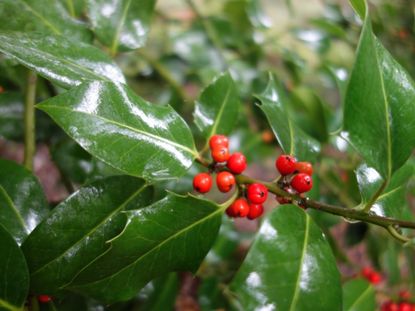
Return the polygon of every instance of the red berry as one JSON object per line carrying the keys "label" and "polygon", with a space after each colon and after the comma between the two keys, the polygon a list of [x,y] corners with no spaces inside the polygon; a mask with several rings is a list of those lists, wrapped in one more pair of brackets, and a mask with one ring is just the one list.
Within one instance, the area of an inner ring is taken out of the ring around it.
{"label": "red berry", "polygon": [[300,174],[295,175],[293,179],[291,181],[291,185],[297,192],[302,193],[310,191],[312,188],[312,180],[311,176],[308,175],[303,173],[298,173]]}
{"label": "red berry", "polygon": [[231,172],[235,174],[239,174],[243,172],[246,169],[247,165],[246,158],[242,153],[236,152],[230,156],[227,163],[227,166]]}
{"label": "red berry", "polygon": [[40,295],[37,297],[39,302],[42,303],[47,303],[51,301],[52,299],[52,297],[48,295]]}
{"label": "red berry", "polygon": [[277,169],[280,173],[283,176],[291,174],[296,170],[296,160],[293,156],[287,155],[280,155],[277,159],[275,163]]}
{"label": "red berry", "polygon": [[248,186],[247,191],[247,197],[250,202],[254,204],[261,204],[265,202],[267,198],[268,193],[268,189],[263,185],[258,183],[253,183]]}
{"label": "red berry", "polygon": [[245,217],[249,214],[250,208],[248,203],[244,198],[240,198],[236,200],[227,208],[226,213],[231,217]]}
{"label": "red berry", "polygon": [[230,191],[235,183],[235,179],[234,175],[229,172],[225,171],[221,171],[223,172],[218,173],[216,179],[217,186],[220,191],[222,192],[226,192]]}
{"label": "red berry", "polygon": [[216,162],[225,162],[228,160],[230,156],[228,148],[223,146],[220,146],[213,148],[211,152],[212,159]]}
{"label": "red berry", "polygon": [[255,219],[259,217],[263,214],[264,210],[264,208],[262,204],[250,204],[249,207],[249,212],[247,216],[247,218],[251,220]]}
{"label": "red berry", "polygon": [[297,162],[295,165],[296,169],[299,173],[303,173],[311,176],[313,172],[313,168],[311,163],[307,162]]}
{"label": "red berry", "polygon": [[407,290],[401,290],[399,293],[399,297],[403,300],[409,300],[411,297],[411,293]]}
{"label": "red berry", "polygon": [[397,310],[402,311],[412,311],[412,305],[410,303],[406,302],[402,302],[400,303],[399,304],[399,309]]}
{"label": "red berry", "polygon": [[210,191],[212,184],[212,178],[210,174],[206,173],[200,173],[196,175],[193,180],[193,188],[200,193],[206,193]]}
{"label": "red berry", "polygon": [[362,267],[361,273],[363,277],[368,278],[371,276],[374,271],[371,267],[364,267],[363,269]]}
{"label": "red berry", "polygon": [[398,304],[390,300],[385,302],[384,302],[381,307],[381,311],[399,311],[399,309]]}
{"label": "red berry", "polygon": [[227,137],[223,135],[214,135],[210,138],[209,143],[209,145],[211,149],[213,149],[219,147],[224,147],[228,148],[229,144],[229,141]]}
{"label": "red berry", "polygon": [[370,276],[368,280],[369,280],[369,282],[375,285],[380,283],[382,281],[382,277],[380,273],[374,271]]}

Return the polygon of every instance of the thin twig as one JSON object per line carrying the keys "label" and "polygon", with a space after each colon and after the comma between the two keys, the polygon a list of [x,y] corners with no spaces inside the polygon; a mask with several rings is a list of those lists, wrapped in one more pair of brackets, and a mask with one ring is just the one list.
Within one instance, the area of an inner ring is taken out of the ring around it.
{"label": "thin twig", "polygon": [[24,152],[24,165],[28,170],[33,171],[33,160],[35,153],[36,149],[35,142],[35,109],[36,91],[37,75],[32,71],[28,72],[25,103],[24,110],[24,141],[25,145]]}

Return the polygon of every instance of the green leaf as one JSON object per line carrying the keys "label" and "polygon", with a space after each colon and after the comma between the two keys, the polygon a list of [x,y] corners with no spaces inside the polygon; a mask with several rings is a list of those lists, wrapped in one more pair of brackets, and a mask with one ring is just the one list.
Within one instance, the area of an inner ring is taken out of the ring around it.
{"label": "green leaf", "polygon": [[23,133],[22,123],[23,121],[23,101],[21,93],[7,92],[0,94],[0,136],[9,139],[17,139],[22,137]]}
{"label": "green leaf", "polygon": [[6,229],[0,224],[0,277],[0,310],[5,310],[16,311],[23,310],[23,308],[29,288],[29,275],[27,265],[23,254],[14,239]]}
{"label": "green leaf", "polygon": [[126,215],[120,212],[127,209],[138,208],[148,205],[152,196],[152,191],[143,180],[127,176],[114,176],[96,182],[82,188],[60,204],[53,210],[49,217],[42,222],[31,234],[22,245],[22,249],[27,259],[31,276],[31,289],[37,293],[51,293],[68,283],[84,268],[111,247],[105,242],[121,232],[126,223]]}
{"label": "green leaf", "polygon": [[374,288],[370,283],[365,280],[361,279],[356,279],[348,282],[343,285],[343,311],[372,311],[376,309],[375,292]]}
{"label": "green leaf", "polygon": [[0,30],[6,30],[28,32],[33,31],[40,32],[47,36],[51,35],[62,36],[77,42],[81,41],[86,42],[91,42],[92,36],[85,23],[83,23],[71,17],[60,2],[56,0],[48,0],[47,4],[42,0],[2,0],[0,3],[0,19],[2,22],[0,25]]}
{"label": "green leaf", "polygon": [[194,116],[195,123],[200,130],[207,139],[216,134],[222,134],[227,135],[232,131],[238,117],[238,113],[240,104],[236,87],[229,72],[219,76],[209,85],[201,93],[199,100],[196,101]]}
{"label": "green leaf", "polygon": [[326,311],[341,310],[342,298],[339,273],[337,269],[335,259],[325,238],[318,226],[313,222],[310,216],[301,209],[293,205],[283,205],[270,213],[264,221],[256,238],[239,270],[229,288],[237,295],[244,310],[315,310]]}
{"label": "green leaf", "polygon": [[177,273],[170,273],[151,282],[151,292],[145,301],[140,307],[140,311],[173,311],[178,293],[180,282]]}
{"label": "green leaf", "polygon": [[268,84],[264,92],[256,96],[260,100],[261,104],[259,106],[265,114],[280,145],[284,152],[295,156],[300,160],[315,161],[320,151],[320,143],[305,133],[295,124],[294,124],[285,107],[284,100],[284,95],[276,83],[273,76],[270,74]]}
{"label": "green leaf", "polygon": [[156,106],[145,101],[126,86],[105,82],[96,82],[85,83],[62,94],[37,105],[38,108],[48,113],[56,123],[60,126],[85,149],[93,155],[110,165],[130,175],[143,177],[147,179],[167,179],[180,176],[192,165],[193,159],[197,156],[192,135],[187,125],[181,117],[169,106]]}
{"label": "green leaf", "polygon": [[6,55],[13,58],[23,65],[35,71],[40,75],[65,88],[75,86],[87,80],[105,80],[125,83],[125,79],[121,71],[113,61],[101,50],[88,44],[70,41],[61,36],[57,36],[31,33],[27,34],[16,32],[0,32],[0,51]]}
{"label": "green leaf", "polygon": [[[381,216],[400,218],[402,217],[402,212],[407,203],[406,200],[406,186],[414,171],[412,165],[406,164],[396,172],[381,195],[377,199],[372,206],[371,211]],[[365,163],[356,170],[356,175],[362,199],[362,206],[369,202],[384,182],[384,180],[375,169],[368,167]]]}
{"label": "green leaf", "polygon": [[[367,13],[366,15],[357,52],[357,56],[351,76],[346,94],[344,112],[344,130],[343,135],[365,159],[369,166],[377,170],[383,178],[390,179],[393,173],[403,165],[410,155],[415,145],[415,121],[415,84],[407,72],[392,57],[373,34],[370,18]],[[353,1],[359,5],[365,5],[360,1]]]}
{"label": "green leaf", "polygon": [[127,225],[120,235],[111,241],[111,250],[81,272],[68,288],[107,302],[126,300],[134,296],[140,288],[156,277],[171,271],[183,270],[195,272],[214,242],[220,226],[223,209],[209,201],[190,196],[179,196],[170,192],[165,198],[143,209],[127,212],[128,220]]}
{"label": "green leaf", "polygon": [[28,235],[46,215],[48,211],[47,203],[41,186],[35,176],[25,168],[11,161],[0,159],[0,222],[8,231],[15,238],[16,242],[20,245]]}
{"label": "green leaf", "polygon": [[138,48],[144,45],[148,34],[153,11],[156,0],[143,0],[139,1],[129,0],[89,0],[88,6],[90,19],[95,33],[100,41],[111,49],[111,53],[115,55],[119,49],[124,51]]}

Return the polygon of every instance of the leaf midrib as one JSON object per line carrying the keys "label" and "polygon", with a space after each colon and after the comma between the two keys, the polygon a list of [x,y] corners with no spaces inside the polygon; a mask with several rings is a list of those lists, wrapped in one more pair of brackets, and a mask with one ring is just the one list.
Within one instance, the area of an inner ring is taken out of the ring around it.
{"label": "leaf midrib", "polygon": [[224,98],[223,103],[220,107],[219,112],[218,110],[217,116],[211,130],[209,135],[208,136],[208,137],[212,137],[215,133],[216,135],[217,128],[220,122],[224,111],[224,107],[227,106],[231,90],[231,89],[233,86],[232,84],[227,90],[227,91]]}
{"label": "leaf midrib", "polygon": [[100,227],[109,219],[122,209],[133,199],[138,195],[148,186],[145,182],[143,185],[114,210],[106,217],[99,223],[91,229],[88,233],[83,235],[79,240],[72,244],[58,256],[52,259],[48,262],[39,268],[35,271],[31,273],[31,277],[43,270],[48,266],[54,262],[58,260],[68,253],[71,249],[83,241],[84,241],[85,237],[89,236],[92,234]]}
{"label": "leaf midrib", "polygon": [[20,223],[26,233],[30,232],[29,231],[29,229],[27,228],[23,218],[19,211],[10,197],[1,184],[0,186],[0,194],[3,194],[7,202],[10,206],[12,210],[15,214],[19,223]]}
{"label": "leaf midrib", "polygon": [[123,11],[118,25],[116,30],[111,48],[111,54],[114,55],[116,54],[119,43],[119,37],[123,26],[125,21],[128,10],[131,3],[131,0],[128,0]]}
{"label": "leaf midrib", "polygon": [[304,236],[302,251],[299,268],[298,271],[297,278],[295,286],[295,291],[291,303],[289,311],[295,311],[295,308],[298,301],[299,293],[299,284],[301,279],[302,269],[303,264],[307,247],[308,244],[309,232],[310,217],[307,215],[305,215],[306,219],[305,231]]}
{"label": "leaf midrib", "polygon": [[364,297],[372,290],[371,286],[368,284],[367,283],[367,287],[361,294],[354,302],[350,307],[348,310],[346,310],[344,311],[353,310],[354,306],[357,306],[359,303],[363,298]]}
{"label": "leaf midrib", "polygon": [[5,300],[0,298],[0,307],[3,307],[11,311],[22,311],[23,309],[22,307],[18,307],[13,305],[9,303]]}
{"label": "leaf midrib", "polygon": [[38,12],[29,5],[29,4],[22,0],[19,0],[19,2],[23,3],[26,8],[32,12],[38,18],[48,27],[52,30],[55,34],[60,35],[62,34],[60,30],[58,29],[46,19]]}
{"label": "leaf midrib", "polygon": [[191,154],[192,156],[197,157],[197,152],[183,145],[174,142],[160,136],[155,135],[130,126],[98,115],[90,114],[86,112],[77,110],[73,110],[69,108],[65,107],[50,105],[40,104],[36,106],[41,109],[44,107],[48,108],[66,110],[71,112],[76,113],[84,114],[92,118],[97,118],[101,120],[118,126],[132,131],[140,134],[146,136],[150,137],[180,149]]}

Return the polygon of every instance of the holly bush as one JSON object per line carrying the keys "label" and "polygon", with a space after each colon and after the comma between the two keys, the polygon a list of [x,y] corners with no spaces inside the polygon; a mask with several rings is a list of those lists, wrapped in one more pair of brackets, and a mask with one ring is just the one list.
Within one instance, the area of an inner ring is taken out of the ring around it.
{"label": "holly bush", "polygon": [[[415,85],[408,71],[414,73],[413,11],[404,2],[377,1],[375,6],[362,0],[338,1],[282,1],[278,2],[251,0],[204,1],[107,0],[0,0],[0,152],[0,310],[362,310],[410,310],[415,275],[414,246],[414,207]],[[47,171],[39,171],[39,162],[51,162]],[[12,151],[24,150],[23,160]],[[56,171],[59,177],[47,186]]]}

